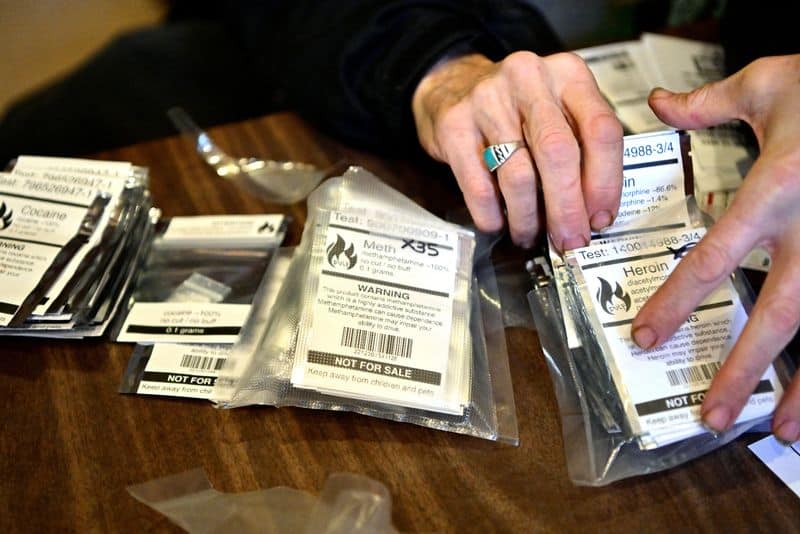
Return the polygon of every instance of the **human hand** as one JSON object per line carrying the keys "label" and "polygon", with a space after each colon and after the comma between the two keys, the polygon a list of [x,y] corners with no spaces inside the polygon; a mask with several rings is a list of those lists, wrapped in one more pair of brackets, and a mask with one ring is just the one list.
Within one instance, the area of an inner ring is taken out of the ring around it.
{"label": "human hand", "polygon": [[[611,224],[619,208],[622,177],[622,127],[600,92],[588,67],[577,55],[564,53],[541,57],[529,52],[515,52],[496,64],[478,53],[447,60],[433,68],[419,84],[413,98],[413,110],[419,139],[424,149],[434,158],[450,165],[464,196],[466,204],[478,228],[483,231],[497,231],[504,225],[500,194],[505,202],[511,236],[515,243],[526,248],[532,246],[539,229],[537,178],[543,192],[548,231],[555,246],[562,250],[583,246],[589,242],[590,227],[598,230]],[[484,163],[481,155],[487,145],[524,139],[528,147],[516,151],[497,171],[496,181]]]}
{"label": "human hand", "polygon": [[[665,342],[678,328],[699,303],[731,273],[750,250],[757,246],[764,246],[771,255],[772,265],[747,323],[727,359],[714,379],[702,405],[701,414],[706,425],[717,432],[731,427],[768,366],[795,335],[800,324],[800,158],[800,54],[759,59],[725,80],[704,86],[690,93],[674,94],[658,88],[650,94],[650,105],[662,121],[680,128],[702,128],[736,119],[744,120],[754,129],[761,151],[729,209],[677,266],[673,273],[640,310],[632,325],[633,338],[640,347],[649,348]],[[799,374],[793,380],[774,413],[773,430],[777,438],[789,443],[800,439],[800,378]]]}

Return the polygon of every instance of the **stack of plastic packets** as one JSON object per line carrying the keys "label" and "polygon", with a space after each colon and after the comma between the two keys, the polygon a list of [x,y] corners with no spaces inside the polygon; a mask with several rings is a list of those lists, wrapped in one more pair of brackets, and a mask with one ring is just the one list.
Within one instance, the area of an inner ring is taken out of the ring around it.
{"label": "stack of plastic packets", "polygon": [[0,334],[57,337],[102,336],[113,317],[150,239],[153,213],[146,169],[127,162],[20,156],[6,173],[0,173],[0,321]]}
{"label": "stack of plastic packets", "polygon": [[[706,233],[699,210],[684,195],[684,161],[687,156],[679,147],[688,140],[674,132],[626,137],[625,145],[623,201],[615,224],[594,237],[588,246],[569,251],[562,260],[554,255],[553,263],[563,308],[569,318],[567,326],[570,349],[580,348],[586,357],[576,359],[577,371],[582,375],[587,401],[609,432],[615,431],[635,439],[641,449],[654,449],[704,433],[699,412],[708,386],[730,351],[745,323],[749,304],[747,292],[728,279],[702,302],[670,340],[660,347],[646,351],[632,343],[630,328],[636,313],[674,269],[680,260]],[[758,420],[771,413],[784,391],[774,369],[770,366],[736,423]]]}

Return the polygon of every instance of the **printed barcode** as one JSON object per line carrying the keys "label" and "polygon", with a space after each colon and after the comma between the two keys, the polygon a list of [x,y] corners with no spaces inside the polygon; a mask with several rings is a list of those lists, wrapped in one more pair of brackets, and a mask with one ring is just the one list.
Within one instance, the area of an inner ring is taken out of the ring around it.
{"label": "printed barcode", "polygon": [[182,367],[200,370],[220,370],[223,366],[226,360],[225,358],[216,358],[205,356],[187,354],[182,357],[180,365]]}
{"label": "printed barcode", "polygon": [[347,347],[378,352],[385,354],[398,356],[406,358],[411,358],[413,340],[408,338],[347,327],[343,327],[341,345]]}
{"label": "printed barcode", "polygon": [[672,386],[692,384],[693,383],[706,382],[712,380],[722,364],[715,362],[691,367],[675,369],[667,371],[667,378]]}

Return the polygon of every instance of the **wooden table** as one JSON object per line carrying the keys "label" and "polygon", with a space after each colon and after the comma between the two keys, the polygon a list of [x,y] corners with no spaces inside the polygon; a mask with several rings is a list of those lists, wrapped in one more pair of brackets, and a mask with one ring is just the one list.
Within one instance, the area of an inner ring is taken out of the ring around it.
{"label": "wooden table", "polygon": [[[223,492],[239,492],[282,485],[318,493],[331,472],[361,473],[385,484],[393,495],[393,523],[404,532],[637,531],[797,531],[800,526],[800,507],[797,498],[748,451],[747,444],[760,436],[747,436],[722,449],[672,471],[620,482],[604,488],[575,487],[568,479],[554,394],[534,331],[510,327],[507,336],[520,430],[519,447],[359,415],[290,408],[245,408],[221,411],[202,401],[119,395],[117,390],[133,346],[102,341],[58,341],[6,338],[0,339],[0,399],[2,403],[0,443],[0,526],[21,531],[135,532],[178,531],[167,519],[131,498],[125,487],[198,467],[206,471],[214,487]],[[342,158],[366,167],[438,215],[461,203],[460,195],[447,179],[437,180],[408,163],[388,160],[351,150],[323,136],[292,114],[281,114],[212,129],[213,136],[232,154],[307,161],[324,167]],[[96,158],[127,160],[150,168],[154,199],[166,216],[279,211],[214,176],[183,139],[174,137],[99,154]],[[286,244],[298,243],[306,209],[302,203],[284,209],[295,218]]]}

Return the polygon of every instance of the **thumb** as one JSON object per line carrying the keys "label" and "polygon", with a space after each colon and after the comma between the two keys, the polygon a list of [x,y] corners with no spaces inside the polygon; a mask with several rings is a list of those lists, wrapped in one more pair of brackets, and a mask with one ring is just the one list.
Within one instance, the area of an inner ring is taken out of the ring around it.
{"label": "thumb", "polygon": [[703,128],[727,122],[734,119],[741,118],[741,108],[744,104],[741,100],[736,89],[734,78],[726,79],[704,85],[688,93],[675,93],[662,88],[655,88],[649,95],[648,103],[660,120],[677,128],[694,129]]}

